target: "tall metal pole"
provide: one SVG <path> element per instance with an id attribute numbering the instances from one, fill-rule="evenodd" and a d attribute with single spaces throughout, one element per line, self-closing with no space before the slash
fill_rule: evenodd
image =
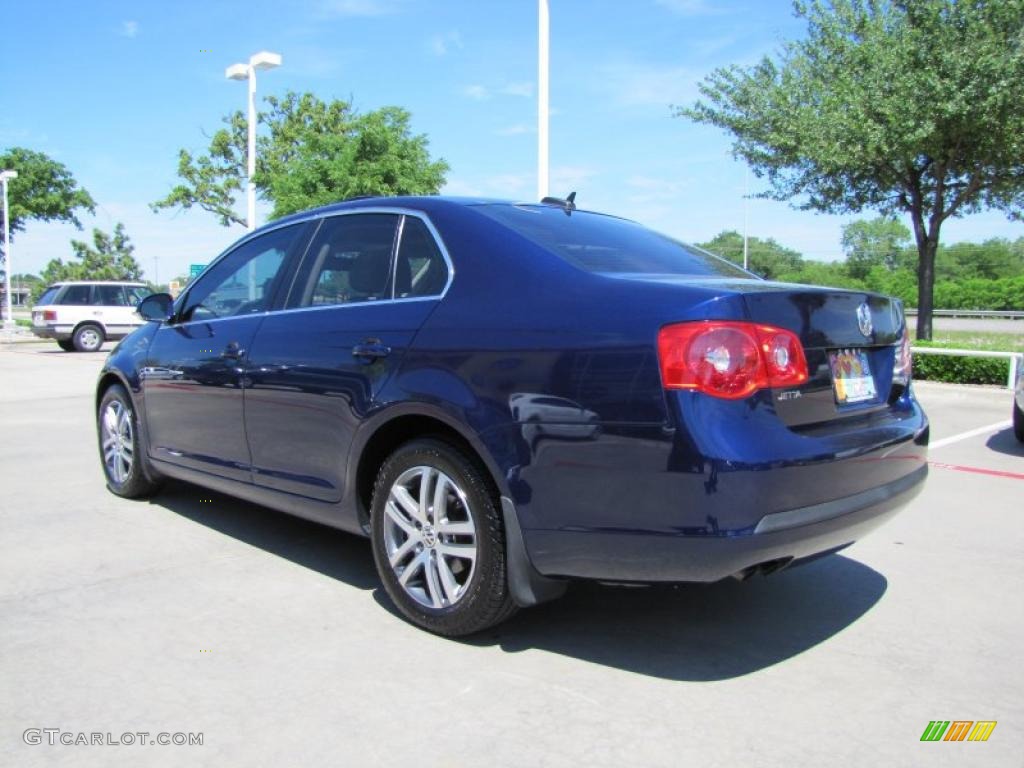
<path id="1" fill-rule="evenodd" d="M 8 180 L 17 176 L 15 171 L 4 171 L 0 176 L 2 180 L 3 206 L 3 226 L 5 273 L 5 306 L 4 329 L 9 331 L 14 329 L 15 325 L 13 321 L 11 280 L 12 270 L 12 264 L 10 243 L 9 226 Z"/>
<path id="2" fill-rule="evenodd" d="M 549 183 L 549 11 L 548 0 L 538 0 L 539 21 L 538 26 L 538 147 L 537 196 L 539 200 L 548 195 Z"/>
<path id="3" fill-rule="evenodd" d="M 748 217 L 749 195 L 749 165 L 745 165 L 744 203 L 744 219 L 743 242 L 743 269 L 749 269 L 748 248 Z"/>
<path id="4" fill-rule="evenodd" d="M 254 180 L 256 164 L 256 116 L 255 105 L 256 83 L 256 68 L 251 63 L 248 67 L 248 133 L 247 156 L 247 229 L 252 232 L 255 228 L 255 204 L 256 194 Z"/>

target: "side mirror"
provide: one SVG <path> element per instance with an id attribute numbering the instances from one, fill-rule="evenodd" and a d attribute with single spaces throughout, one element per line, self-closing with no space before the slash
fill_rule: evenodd
<path id="1" fill-rule="evenodd" d="M 136 312 L 144 319 L 150 321 L 165 322 L 171 318 L 173 311 L 173 304 L 174 300 L 169 294 L 163 293 L 157 293 L 149 296 L 142 300 L 136 307 Z"/>

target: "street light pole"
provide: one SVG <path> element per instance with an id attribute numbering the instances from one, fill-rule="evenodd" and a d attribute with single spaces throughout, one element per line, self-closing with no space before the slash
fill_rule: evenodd
<path id="1" fill-rule="evenodd" d="M 3 209 L 3 226 L 5 273 L 5 313 L 3 325 L 5 331 L 12 331 L 15 327 L 12 309 L 12 292 L 11 285 L 12 265 L 10 241 L 9 222 L 8 181 L 18 177 L 17 171 L 11 170 L 2 170 L 0 174 L 0 183 L 2 183 Z"/>
<path id="2" fill-rule="evenodd" d="M 539 201 L 548 195 L 549 183 L 549 11 L 548 0 L 538 0 L 538 147 L 537 196 Z"/>
<path id="3" fill-rule="evenodd" d="M 248 130 L 247 153 L 247 228 L 250 232 L 255 229 L 255 203 L 256 193 L 254 181 L 256 166 L 256 127 L 257 121 L 255 97 L 256 93 L 256 70 L 267 70 L 280 66 L 283 58 L 279 54 L 263 51 L 251 56 L 248 63 L 238 63 L 226 68 L 225 75 L 228 79 L 248 81 L 248 105 L 247 126 Z"/>

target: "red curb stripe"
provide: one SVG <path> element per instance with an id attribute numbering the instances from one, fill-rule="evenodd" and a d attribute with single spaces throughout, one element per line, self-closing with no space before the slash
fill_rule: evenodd
<path id="1" fill-rule="evenodd" d="M 943 462 L 929 461 L 929 465 L 939 468 L 999 477 L 1011 479 L 1024 480 L 1024 474 L 1005 471 L 995 470 L 944 463 Z"/>

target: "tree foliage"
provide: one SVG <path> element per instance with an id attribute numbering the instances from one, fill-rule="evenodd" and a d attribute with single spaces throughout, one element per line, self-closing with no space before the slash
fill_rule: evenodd
<path id="1" fill-rule="evenodd" d="M 748 237 L 748 269 L 763 277 L 772 280 L 778 279 L 780 275 L 797 270 L 803 261 L 801 254 L 781 245 L 771 238 L 764 240 L 754 237 Z M 738 232 L 731 230 L 722 232 L 710 241 L 699 246 L 741 266 L 743 265 L 743 236 Z"/>
<path id="2" fill-rule="evenodd" d="M 27 222 L 31 220 L 68 222 L 81 229 L 77 213 L 81 211 L 93 212 L 96 204 L 90 194 L 80 186 L 66 167 L 43 153 L 20 147 L 6 149 L 0 156 L 0 169 L 18 171 L 18 177 L 8 182 L 9 226 L 12 239 L 16 233 L 23 231 Z"/>
<path id="3" fill-rule="evenodd" d="M 310 93 L 289 92 L 282 98 L 266 97 L 267 108 L 257 119 L 267 130 L 257 138 L 257 165 L 254 179 L 259 197 L 273 204 L 272 218 L 360 195 L 436 194 L 444 183 L 448 165 L 442 160 L 431 160 L 426 136 L 412 134 L 410 113 L 398 107 L 386 107 L 360 115 L 344 100 L 324 101 Z M 247 139 L 245 118 L 239 110 L 224 118 L 225 127 L 213 134 L 207 153 L 196 156 L 184 149 L 179 152 L 178 173 L 181 180 L 166 197 L 152 205 L 152 209 L 199 207 L 215 214 L 222 225 L 246 224 L 235 208 L 244 185 Z"/>
<path id="4" fill-rule="evenodd" d="M 911 241 L 911 234 L 909 229 L 897 219 L 889 217 L 879 217 L 872 220 L 857 220 L 843 226 L 841 242 L 846 258 L 847 271 L 855 278 L 865 278 L 873 267 L 882 266 L 891 271 L 901 267 L 901 259 Z"/>
<path id="5" fill-rule="evenodd" d="M 115 227 L 113 234 L 108 234 L 97 228 L 93 229 L 92 244 L 83 241 L 71 240 L 75 260 L 66 263 L 60 259 L 52 259 L 42 271 L 40 289 L 55 282 L 73 280 L 141 280 L 142 271 L 134 256 L 134 247 L 125 233 L 123 223 L 118 223 Z"/>
<path id="6" fill-rule="evenodd" d="M 678 114 L 723 128 L 732 135 L 734 154 L 745 159 L 770 188 L 762 195 L 779 200 L 798 200 L 799 207 L 833 213 L 877 210 L 884 214 L 909 213 L 918 254 L 918 338 L 930 338 L 935 259 L 944 220 L 991 207 L 1017 216 L 1024 200 L 1024 51 L 1024 0 L 811 0 L 794 2 L 796 14 L 809 22 L 807 38 L 785 44 L 776 57 L 765 57 L 752 68 L 732 66 L 716 70 L 701 83 L 702 99 Z"/>

